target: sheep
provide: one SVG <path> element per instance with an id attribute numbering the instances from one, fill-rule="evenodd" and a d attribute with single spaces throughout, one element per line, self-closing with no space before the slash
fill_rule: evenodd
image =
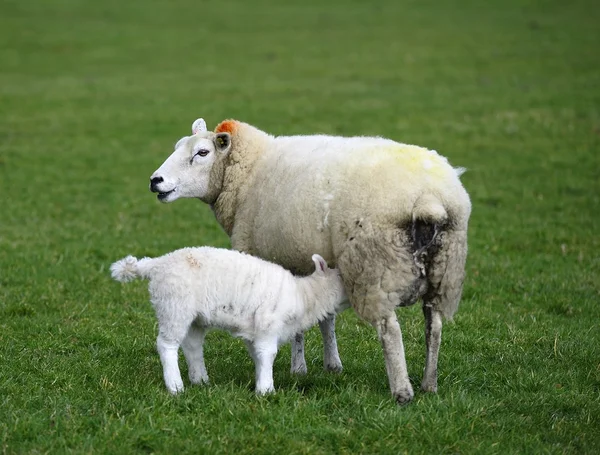
<path id="1" fill-rule="evenodd" d="M 161 360 L 166 388 L 174 395 L 184 390 L 178 363 L 178 351 L 181 346 L 189 368 L 189 380 L 195 385 L 209 382 L 204 362 L 203 345 L 207 330 L 213 328 L 223 329 L 244 340 L 255 363 L 256 375 L 256 393 L 261 395 L 274 391 L 273 376 L 273 363 L 279 346 L 299 331 L 306 330 L 328 315 L 342 309 L 346 299 L 342 282 L 337 270 L 329 269 L 324 259 L 316 254 L 311 257 L 316 270 L 308 277 L 296 277 L 280 266 L 240 252 L 209 247 L 179 249 L 160 257 L 138 259 L 128 256 L 112 264 L 110 270 L 114 280 L 125 282 L 138 278 L 148 279 L 150 296 L 158 321 L 157 349 Z"/>
<path id="2" fill-rule="evenodd" d="M 232 248 L 270 260 L 297 274 L 309 272 L 308 252 L 316 252 L 339 270 L 351 305 L 357 314 L 376 329 L 383 351 L 390 390 L 398 405 L 408 403 L 415 396 L 408 375 L 401 330 L 394 308 L 422 300 L 425 323 L 426 357 L 421 390 L 437 393 L 437 368 L 443 318 L 452 319 L 461 299 L 467 252 L 467 231 L 471 208 L 470 199 L 459 178 L 464 169 L 454 168 L 436 151 L 377 137 L 340 137 L 323 135 L 274 137 L 242 121 L 224 120 L 211 132 L 197 128 L 192 136 L 181 138 L 171 156 L 151 175 L 150 188 L 165 203 L 182 198 L 197 198 L 210 205 L 218 221 L 230 237 Z"/>

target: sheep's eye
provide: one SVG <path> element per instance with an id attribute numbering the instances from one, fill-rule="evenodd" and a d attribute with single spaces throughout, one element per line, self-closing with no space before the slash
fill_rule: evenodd
<path id="1" fill-rule="evenodd" d="M 205 149 L 201 149 L 195 154 L 203 157 L 204 157 L 208 155 L 209 154 L 209 150 Z"/>

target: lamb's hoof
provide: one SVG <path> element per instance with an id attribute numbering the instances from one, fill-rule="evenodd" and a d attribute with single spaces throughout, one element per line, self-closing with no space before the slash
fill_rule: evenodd
<path id="1" fill-rule="evenodd" d="M 256 394 L 259 396 L 264 396 L 268 395 L 273 394 L 275 393 L 275 389 L 272 387 L 266 387 L 268 388 L 260 389 L 256 388 Z"/>
<path id="2" fill-rule="evenodd" d="M 172 395 L 176 395 L 179 393 L 183 392 L 184 390 L 183 382 L 181 381 L 174 381 L 171 383 L 166 384 L 167 389 Z"/>
<path id="3" fill-rule="evenodd" d="M 406 405 L 411 402 L 414 396 L 414 392 L 410 389 L 406 389 L 395 393 L 394 397 L 398 405 L 402 406 Z"/>

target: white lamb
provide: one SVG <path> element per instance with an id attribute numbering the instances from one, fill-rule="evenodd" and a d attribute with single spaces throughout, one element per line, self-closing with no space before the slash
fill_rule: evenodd
<path id="1" fill-rule="evenodd" d="M 395 307 L 411 305 L 422 298 L 425 319 L 426 363 L 421 389 L 433 392 L 437 391 L 437 367 L 443 316 L 450 319 L 458 308 L 464 279 L 467 250 L 467 229 L 471 208 L 470 199 L 459 179 L 462 169 L 455 169 L 435 151 L 374 137 L 291 136 L 274 137 L 244 122 L 225 120 L 212 132 L 204 131 L 203 122 L 197 121 L 192 136 L 181 139 L 170 156 L 151 177 L 150 187 L 163 203 L 182 198 L 197 198 L 210 205 L 218 221 L 230 237 L 233 248 L 270 260 L 300 275 L 310 273 L 310 253 L 316 252 L 338 268 L 351 304 L 359 316 L 375 326 L 382 345 L 391 392 L 400 405 L 410 401 L 414 394 L 408 375 L 400 326 L 395 313 Z M 325 341 L 325 362 L 332 361 L 340 368 L 331 317 L 321 325 Z M 302 353 L 302 344 L 297 342 L 293 354 Z M 293 355 L 293 363 L 299 359 L 303 355 Z"/>
<path id="2" fill-rule="evenodd" d="M 315 253 L 312 257 L 316 270 L 310 276 L 302 278 L 295 277 L 280 266 L 240 252 L 208 247 L 180 249 L 160 257 L 138 259 L 129 256 L 111 265 L 113 279 L 124 282 L 139 278 L 149 279 L 150 296 L 157 315 L 159 330 L 157 349 L 161 360 L 166 388 L 174 394 L 184 390 L 178 363 L 178 350 L 181 346 L 188 364 L 190 381 L 196 384 L 209 382 L 204 362 L 203 345 L 206 331 L 211 328 L 224 329 L 246 341 L 256 367 L 256 393 L 262 394 L 274 391 L 272 367 L 279 345 L 288 340 L 298 331 L 306 330 L 328 315 L 340 310 L 346 298 L 342 282 L 337 270 L 328 268 L 324 259 Z"/>

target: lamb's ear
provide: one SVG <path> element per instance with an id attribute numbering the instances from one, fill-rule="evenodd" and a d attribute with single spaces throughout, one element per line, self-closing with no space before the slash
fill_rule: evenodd
<path id="1" fill-rule="evenodd" d="M 320 273 L 324 273 L 328 268 L 326 261 L 319 255 L 315 253 L 312 257 L 312 259 L 315 265 L 315 270 Z"/>
<path id="2" fill-rule="evenodd" d="M 231 146 L 231 137 L 229 133 L 217 133 L 214 140 L 217 151 L 221 153 L 227 153 L 229 150 Z"/>

